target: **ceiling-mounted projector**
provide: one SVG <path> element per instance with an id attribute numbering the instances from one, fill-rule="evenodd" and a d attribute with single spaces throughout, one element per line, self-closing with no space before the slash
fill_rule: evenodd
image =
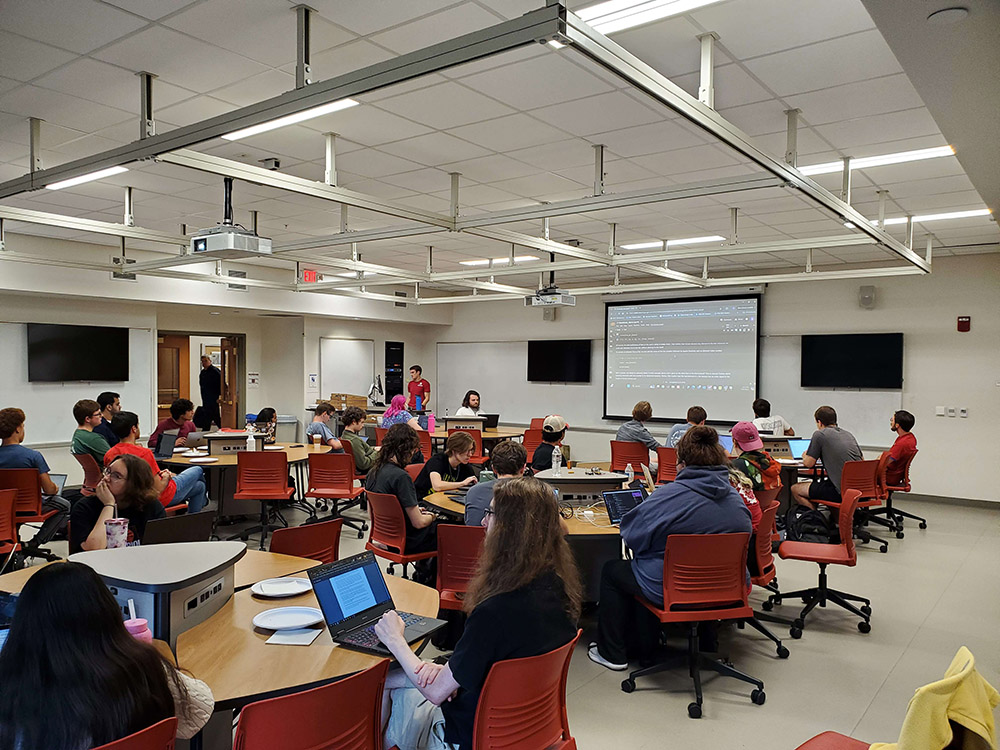
<path id="1" fill-rule="evenodd" d="M 233 224 L 232 191 L 233 178 L 224 177 L 224 215 L 223 222 L 215 227 L 198 231 L 190 238 L 190 253 L 195 254 L 207 254 L 216 259 L 226 259 L 270 255 L 272 251 L 271 239 L 259 237 L 256 233 Z"/>
<path id="2" fill-rule="evenodd" d="M 535 294 L 526 296 L 524 299 L 525 306 L 530 307 L 538 306 L 545 307 L 568 306 L 575 306 L 576 302 L 576 297 L 556 287 L 549 287 L 538 290 Z"/>

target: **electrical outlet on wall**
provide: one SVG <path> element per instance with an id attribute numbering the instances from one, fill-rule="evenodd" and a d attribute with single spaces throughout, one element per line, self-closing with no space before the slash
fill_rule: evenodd
<path id="1" fill-rule="evenodd" d="M 942 417 L 946 415 L 946 411 L 944 406 L 936 406 L 935 409 L 935 415 L 938 416 L 942 416 Z"/>
<path id="2" fill-rule="evenodd" d="M 960 407 L 958 411 L 958 414 L 960 418 L 967 418 L 968 416 L 968 408 L 964 407 Z"/>
<path id="3" fill-rule="evenodd" d="M 956 416 L 956 408 L 952 406 L 950 406 L 946 408 L 947 416 L 951 418 L 957 417 Z"/>

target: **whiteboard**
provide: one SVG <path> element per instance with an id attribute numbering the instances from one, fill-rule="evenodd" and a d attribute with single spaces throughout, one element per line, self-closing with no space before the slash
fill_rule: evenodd
<path id="1" fill-rule="evenodd" d="M 154 356 L 154 333 L 147 329 L 129 329 L 129 380 L 125 382 L 98 382 L 32 383 L 28 381 L 27 342 L 27 325 L 22 323 L 0 323 L 0 351 L 3 365 L 0 369 L 0 408 L 12 406 L 22 409 L 26 415 L 26 444 L 68 443 L 77 425 L 72 415 L 72 406 L 81 399 L 95 399 L 103 391 L 119 392 L 123 409 L 137 413 L 144 434 L 148 434 L 155 425 L 153 370 Z"/>
<path id="2" fill-rule="evenodd" d="M 839 426 L 853 434 L 862 446 L 890 446 L 895 437 L 888 428 L 889 417 L 902 406 L 902 390 L 877 390 L 804 388 L 800 387 L 801 335 L 782 336 L 766 336 L 761 338 L 761 359 L 760 396 L 771 402 L 773 414 L 784 416 L 799 436 L 809 437 L 815 429 L 814 411 L 821 405 L 830 405 L 837 411 Z M 753 415 L 748 403 L 749 419 Z"/>
<path id="3" fill-rule="evenodd" d="M 332 393 L 343 393 L 367 396 L 374 376 L 374 340 L 366 340 L 328 338 L 320 338 L 320 399 L 328 399 Z"/>
<path id="4" fill-rule="evenodd" d="M 466 391 L 471 389 L 480 392 L 483 411 L 501 414 L 502 423 L 528 423 L 533 418 L 555 413 L 561 414 L 573 427 L 608 427 L 602 420 L 604 367 L 603 339 L 593 341 L 591 355 L 591 383 L 543 383 L 527 381 L 527 341 L 452 343 L 438 343 L 437 348 L 437 363 L 438 383 L 432 404 L 437 415 L 444 416 L 446 407 L 452 415 L 460 406 Z"/>

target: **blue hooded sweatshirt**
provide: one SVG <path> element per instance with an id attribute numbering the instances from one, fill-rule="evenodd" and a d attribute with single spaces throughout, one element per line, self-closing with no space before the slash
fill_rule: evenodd
<path id="1" fill-rule="evenodd" d="M 621 523 L 621 536 L 633 552 L 632 569 L 645 597 L 658 606 L 663 605 L 663 562 L 667 537 L 672 534 L 752 533 L 751 515 L 743 500 L 730 483 L 727 466 L 689 466 L 680 471 L 675 481 L 658 487 L 648 498 L 624 516 Z"/>

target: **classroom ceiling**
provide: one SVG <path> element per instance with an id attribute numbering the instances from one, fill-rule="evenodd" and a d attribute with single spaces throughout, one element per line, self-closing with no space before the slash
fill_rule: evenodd
<path id="1" fill-rule="evenodd" d="M 583 198 L 593 193 L 595 144 L 605 144 L 605 193 L 617 193 L 760 172 L 695 126 L 580 55 L 539 44 L 357 97 L 360 106 L 239 141 L 209 140 L 193 150 L 253 165 L 275 157 L 283 174 L 323 181 L 325 132 L 337 132 L 338 185 L 416 208 L 448 214 L 451 172 L 459 172 L 462 216 Z M 158 134 L 294 89 L 296 15 L 286 0 L 0 0 L 0 182 L 28 172 L 29 117 L 40 118 L 43 167 L 125 145 L 139 137 L 139 71 L 155 72 L 154 109 Z M 699 35 L 712 30 L 721 37 L 716 47 L 716 109 L 764 150 L 779 157 L 785 152 L 786 109 L 800 108 L 799 166 L 941 146 L 949 143 L 860 0 L 730 0 L 613 35 L 615 41 L 696 97 L 699 83 Z M 554 217 L 550 237 L 606 253 L 611 221 L 617 225 L 617 244 L 731 234 L 730 208 L 739 206 L 738 240 L 746 244 L 848 234 L 842 223 L 792 190 L 769 188 Z M 312 79 L 321 81 L 508 19 L 542 6 L 541 0 L 368 0 L 312 0 Z M 129 172 L 69 189 L 41 190 L 4 199 L 2 205 L 121 223 L 124 186 L 133 186 L 135 225 L 172 233 L 212 226 L 222 218 L 222 177 L 149 160 L 130 165 Z M 878 190 L 888 190 L 888 218 L 985 208 L 984 199 L 961 165 L 976 158 L 960 155 L 853 171 L 853 206 L 868 218 L 878 216 Z M 277 246 L 332 236 L 342 229 L 339 204 L 239 181 L 234 194 L 236 221 L 250 225 L 250 211 L 257 211 L 260 232 Z M 511 245 L 459 232 L 360 243 L 363 260 L 423 273 L 432 245 L 434 271 L 468 270 L 459 261 L 508 257 Z M 999 234 L 991 216 L 916 224 L 914 246 L 921 251 L 930 233 L 935 257 L 998 251 Z M 712 257 L 709 270 L 723 275 L 803 269 L 804 250 Z M 898 260 L 882 247 L 859 245 L 814 250 L 812 266 L 833 268 Z M 8 231 L 117 245 L 116 238 L 55 227 L 10 223 Z M 608 284 L 615 273 L 611 268 L 593 266 L 557 273 L 561 286 Z M 497 282 L 534 288 L 548 254 L 518 246 L 516 253 L 540 258 Z M 352 232 L 400 225 L 401 221 L 352 207 L 347 222 Z M 321 269 L 323 259 L 351 257 L 345 246 L 323 248 L 319 242 L 305 253 Z M 700 275 L 702 258 L 672 259 L 669 268 Z M 840 193 L 840 172 L 813 178 L 831 192 Z M 621 282 L 657 280 L 641 271 L 622 267 Z M 503 227 L 539 237 L 540 220 Z M 164 251 L 165 246 L 129 241 L 129 247 Z M 904 225 L 886 229 L 902 240 Z M 276 259 L 259 265 L 289 266 Z"/>

